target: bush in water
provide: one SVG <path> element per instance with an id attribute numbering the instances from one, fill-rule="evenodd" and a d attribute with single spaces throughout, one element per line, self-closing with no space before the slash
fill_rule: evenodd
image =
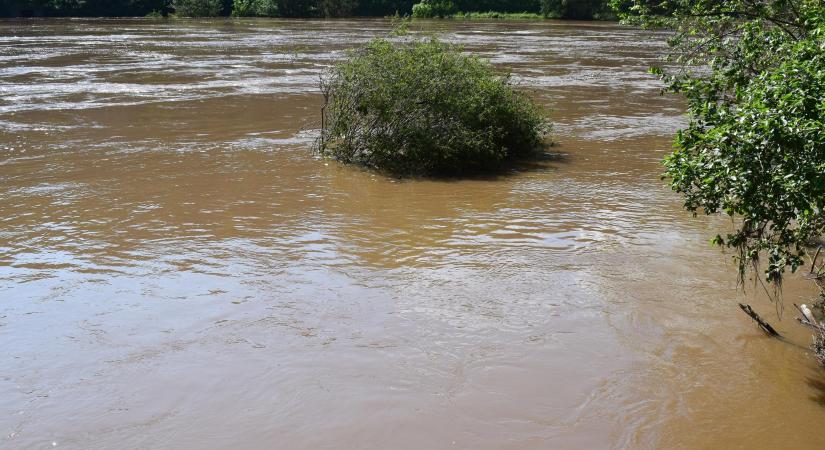
<path id="1" fill-rule="evenodd" d="M 396 43 L 383 39 L 374 40 L 335 66 L 322 78 L 321 87 L 326 99 L 322 121 L 322 133 L 315 146 L 322 155 L 399 175 L 452 175 L 500 169 L 504 161 L 531 155 L 540 150 L 550 127 L 541 108 L 530 101 L 527 96 L 513 88 L 509 76 L 497 76 L 490 64 L 476 57 L 464 55 L 455 47 L 434 39 Z"/>

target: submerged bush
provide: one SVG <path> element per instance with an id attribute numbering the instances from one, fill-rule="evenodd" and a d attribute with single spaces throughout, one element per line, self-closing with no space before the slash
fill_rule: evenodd
<path id="1" fill-rule="evenodd" d="M 385 39 L 376 39 L 338 64 L 322 79 L 321 86 L 326 99 L 322 120 L 322 132 L 315 149 L 325 156 L 401 175 L 430 174 L 458 174 L 499 169 L 504 161 L 531 155 L 539 149 L 549 128 L 541 108 L 535 105 L 523 94 L 514 89 L 509 76 L 497 76 L 490 64 L 476 57 L 464 55 L 454 46 L 432 39 L 395 44 Z"/>

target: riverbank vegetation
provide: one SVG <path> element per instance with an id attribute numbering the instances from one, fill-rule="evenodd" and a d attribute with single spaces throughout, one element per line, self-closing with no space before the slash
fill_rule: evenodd
<path id="1" fill-rule="evenodd" d="M 490 19 L 557 19 L 590 20 L 594 19 L 609 20 L 616 18 L 609 0 L 483 0 L 479 1 L 465 0 L 422 0 L 412 7 L 412 16 L 418 18 Z"/>
<path id="2" fill-rule="evenodd" d="M 115 17 L 119 16 L 174 15 L 185 17 L 224 16 L 301 17 L 385 16 L 397 14 L 409 14 L 415 1 L 411 0 L 5 0 L 0 3 L 0 16 L 7 17 L 59 17 L 63 16 L 90 17 Z"/>
<path id="3" fill-rule="evenodd" d="M 222 0 L 173 0 L 171 4 L 177 14 L 187 17 L 211 17 L 218 16 L 221 12 L 223 8 L 223 4 Z"/>
<path id="4" fill-rule="evenodd" d="M 677 31 L 670 41 L 672 62 L 676 63 L 677 70 L 653 69 L 665 79 L 670 91 L 682 94 L 688 100 L 689 126 L 677 134 L 674 153 L 665 160 L 666 174 L 672 188 L 684 196 L 684 207 L 695 214 L 725 214 L 733 218 L 733 230 L 716 236 L 713 243 L 733 251 L 741 279 L 752 274 L 756 281 L 778 293 L 785 274 L 809 264 L 807 275 L 821 288 L 813 310 L 821 313 L 825 294 L 825 256 L 822 250 L 825 228 L 825 82 L 825 7 L 820 0 L 730 0 L 715 2 L 682 0 L 665 3 L 644 0 L 618 1 L 625 10 L 624 20 L 649 27 L 666 27 Z M 825 329 L 808 307 L 802 304 L 800 321 L 816 332 L 815 350 L 825 363 Z"/>
<path id="5" fill-rule="evenodd" d="M 6 17 L 35 16 L 116 16 L 175 15 L 185 17 L 231 16 L 240 17 L 287 17 L 304 18 L 364 16 L 414 15 L 421 18 L 448 17 L 467 19 L 537 19 L 549 18 L 578 19 L 609 18 L 614 17 L 608 0 L 422 0 L 183 0 L 6 0 L 0 3 L 0 16 Z"/>
<path id="6" fill-rule="evenodd" d="M 527 12 L 511 13 L 498 12 L 492 11 L 486 12 L 471 12 L 457 13 L 450 18 L 461 20 L 489 20 L 493 19 L 498 20 L 529 20 L 533 21 L 546 19 L 541 14 Z"/>
<path id="7" fill-rule="evenodd" d="M 326 101 L 322 113 L 322 132 L 315 149 L 324 156 L 398 175 L 460 175 L 501 170 L 505 162 L 538 154 L 549 127 L 542 109 L 513 87 L 509 76 L 496 74 L 489 63 L 477 57 L 463 54 L 456 46 L 432 38 L 402 42 L 375 39 L 332 68 L 320 85 Z"/>

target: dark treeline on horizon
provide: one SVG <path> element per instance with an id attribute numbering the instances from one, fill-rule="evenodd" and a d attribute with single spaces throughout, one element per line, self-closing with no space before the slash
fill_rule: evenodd
<path id="1" fill-rule="evenodd" d="M 255 16 L 282 17 L 332 17 L 410 15 L 415 3 L 428 3 L 457 12 L 533 13 L 555 18 L 589 19 L 597 12 L 607 9 L 608 0 L 0 0 L 0 17 L 120 17 L 175 14 L 182 16 Z"/>

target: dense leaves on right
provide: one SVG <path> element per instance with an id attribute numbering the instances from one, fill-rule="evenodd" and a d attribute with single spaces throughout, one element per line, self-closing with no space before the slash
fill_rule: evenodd
<path id="1" fill-rule="evenodd" d="M 670 91 L 682 94 L 687 101 L 690 122 L 676 137 L 675 150 L 665 161 L 666 175 L 673 189 L 683 195 L 685 208 L 693 213 L 726 214 L 732 218 L 731 229 L 716 236 L 713 243 L 733 250 L 742 280 L 754 268 L 756 280 L 779 288 L 785 273 L 809 264 L 808 274 L 825 293 L 825 255 L 822 248 L 825 231 L 825 6 L 821 0 L 670 0 L 615 0 L 614 5 L 624 12 L 624 20 L 648 27 L 664 27 L 672 30 L 670 67 L 654 69 L 666 81 Z M 825 332 L 816 347 L 825 353 Z"/>

